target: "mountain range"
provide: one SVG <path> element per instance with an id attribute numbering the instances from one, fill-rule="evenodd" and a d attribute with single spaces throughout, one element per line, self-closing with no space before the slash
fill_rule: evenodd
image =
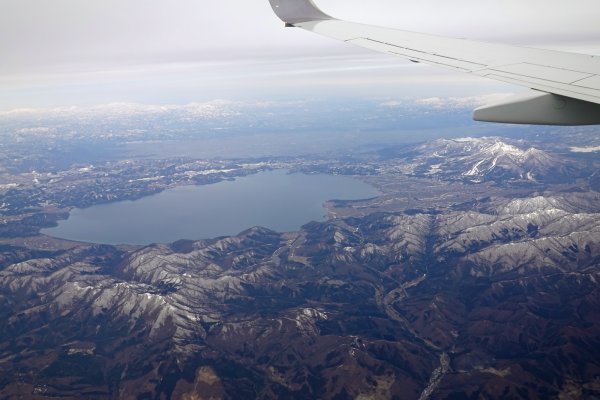
<path id="1" fill-rule="evenodd" d="M 600 295 L 597 284 L 600 277 L 600 196 L 596 193 L 567 193 L 519 198 L 494 198 L 433 213 L 381 213 L 305 225 L 299 232 L 282 234 L 256 227 L 235 236 L 202 241 L 185 241 L 130 250 L 109 246 L 89 245 L 45 255 L 20 254 L 23 261 L 4 263 L 0 272 L 0 338 L 1 392 L 6 399 L 33 393 L 32 398 L 323 398 L 352 399 L 592 398 L 600 394 Z"/>

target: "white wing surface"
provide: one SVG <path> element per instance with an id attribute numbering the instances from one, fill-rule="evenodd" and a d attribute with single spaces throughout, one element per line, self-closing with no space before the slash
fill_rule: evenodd
<path id="1" fill-rule="evenodd" d="M 482 107 L 474 111 L 474 119 L 495 122 L 566 125 L 600 124 L 600 57 L 589 55 L 448 38 L 338 20 L 324 13 L 310 0 L 269 0 L 276 14 L 289 26 L 297 27 L 373 50 L 403 57 L 415 61 L 436 65 L 509 83 L 528 87 L 535 90 L 532 94 L 508 100 L 503 103 Z"/>

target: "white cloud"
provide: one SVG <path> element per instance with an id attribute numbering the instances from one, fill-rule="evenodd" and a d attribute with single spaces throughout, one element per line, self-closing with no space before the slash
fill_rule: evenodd
<path id="1" fill-rule="evenodd" d="M 26 108 L 16 109 L 0 112 L 0 118 L 25 117 L 44 117 L 51 116 L 72 117 L 127 116 L 142 116 L 146 114 L 156 115 L 173 113 L 202 118 L 224 117 L 237 114 L 234 108 L 245 103 L 218 99 L 212 101 L 201 103 L 195 102 L 181 105 L 175 104 L 166 104 L 162 105 L 156 104 L 126 103 L 109 103 L 86 107 L 71 106 L 65 107 L 43 108 Z M 17 133 L 28 134 L 37 134 L 50 132 L 53 129 L 45 127 L 22 128 Z"/>
<path id="2" fill-rule="evenodd" d="M 54 131 L 54 129 L 49 127 L 34 127 L 30 128 L 25 128 L 19 129 L 16 133 L 20 135 L 41 135 L 50 133 Z"/>
<path id="3" fill-rule="evenodd" d="M 380 107 L 385 107 L 396 108 L 405 106 L 407 102 L 440 109 L 472 108 L 501 101 L 502 100 L 515 94 L 513 93 L 490 93 L 485 95 L 454 97 L 431 97 L 406 100 L 390 100 L 380 103 Z"/>
<path id="4" fill-rule="evenodd" d="M 600 152 L 600 146 L 592 146 L 588 147 L 571 147 L 570 150 L 571 152 L 580 153 L 587 153 Z"/>
<path id="5" fill-rule="evenodd" d="M 421 95 L 446 96 L 443 87 L 438 94 L 430 89 L 434 86 L 455 85 L 458 95 L 501 89 L 501 86 L 472 89 L 480 80 L 407 64 L 391 57 L 381 56 L 298 29 L 285 29 L 272 12 L 267 0 L 200 1 L 196 0 L 51 0 L 0 0 L 0 109 L 65 104 L 96 104 L 114 101 L 189 102 L 221 97 L 255 98 L 284 97 L 293 91 L 296 97 L 334 90 L 339 94 L 387 95 L 416 91 L 418 85 L 425 85 Z M 438 34 L 576 49 L 600 52 L 600 33 L 597 22 L 600 6 L 597 0 L 575 0 L 565 3 L 542 0 L 459 0 L 448 2 L 425 0 L 414 2 L 391 0 L 317 0 L 318 4 L 333 15 L 358 21 Z"/>
<path id="6" fill-rule="evenodd" d="M 515 94 L 513 93 L 491 93 L 493 94 L 488 94 L 476 96 L 454 97 L 447 97 L 443 98 L 437 97 L 424 98 L 417 101 L 417 104 L 422 105 L 426 105 L 438 108 L 464 108 L 468 107 L 470 108 L 493 103 L 498 102 Z"/>

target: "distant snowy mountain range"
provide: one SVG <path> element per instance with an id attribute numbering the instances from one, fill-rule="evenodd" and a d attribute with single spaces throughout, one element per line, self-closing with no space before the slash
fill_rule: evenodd
<path id="1" fill-rule="evenodd" d="M 46 108 L 23 108 L 0 112 L 0 118 L 21 117 L 48 117 L 52 116 L 57 117 L 87 117 L 104 115 L 107 116 L 134 116 L 142 114 L 167 114 L 171 113 L 180 114 L 187 114 L 199 117 L 214 117 L 226 115 L 235 103 L 230 101 L 222 100 L 215 100 L 207 102 L 197 102 L 180 105 L 159 105 L 119 102 L 111 103 L 89 107 L 80 107 L 72 106 L 68 107 Z"/>
<path id="2" fill-rule="evenodd" d="M 390 107 L 399 107 L 406 106 L 411 103 L 415 105 L 426 106 L 431 108 L 458 109 L 466 108 L 471 109 L 475 107 L 500 101 L 513 95 L 512 93 L 493 93 L 491 94 L 475 96 L 453 97 L 432 97 L 400 101 L 396 100 L 392 100 L 381 103 L 381 106 Z"/>
<path id="3" fill-rule="evenodd" d="M 30 117 L 45 118 L 49 117 L 58 118 L 82 118 L 100 116 L 120 117 L 146 115 L 186 115 L 201 118 L 214 118 L 238 114 L 239 110 L 274 108 L 297 108 L 312 103 L 338 103 L 338 101 L 314 100 L 249 101 L 235 101 L 219 99 L 208 101 L 183 104 L 166 104 L 160 105 L 123 102 L 116 102 L 87 107 L 77 106 L 69 106 L 49 108 L 19 108 L 0 112 L 0 120 L 5 119 Z M 383 108 L 405 108 L 426 107 L 430 109 L 444 109 L 453 110 L 466 109 L 500 100 L 511 95 L 506 93 L 495 93 L 490 95 L 443 98 L 437 97 L 410 99 L 388 100 L 381 102 L 374 101 L 373 106 Z"/>

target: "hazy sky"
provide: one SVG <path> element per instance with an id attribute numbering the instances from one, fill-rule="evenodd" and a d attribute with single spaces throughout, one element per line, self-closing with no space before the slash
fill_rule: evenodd
<path id="1" fill-rule="evenodd" d="M 399 97 L 472 94 L 515 90 L 511 86 L 409 63 L 402 60 L 370 52 L 297 29 L 284 29 L 265 0 L 0 0 L 0 109 L 66 105 L 83 105 L 122 101 L 154 103 L 181 103 L 214 99 L 258 99 L 336 96 Z M 571 0 L 567 2 L 540 0 L 422 0 L 418 1 L 380 0 L 316 0 L 325 11 L 335 16 L 356 21 L 453 36 L 600 53 L 600 2 L 596 0 Z"/>

